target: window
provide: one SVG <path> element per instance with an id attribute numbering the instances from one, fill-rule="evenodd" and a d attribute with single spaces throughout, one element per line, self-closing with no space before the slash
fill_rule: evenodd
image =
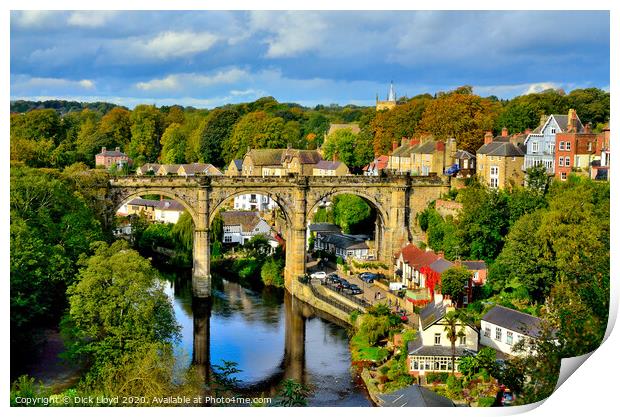
<path id="1" fill-rule="evenodd" d="M 224 242 L 227 243 L 231 243 L 232 241 L 232 236 L 228 235 L 225 235 L 224 238 Z"/>
<path id="2" fill-rule="evenodd" d="M 567 141 L 566 144 L 566 149 L 567 151 L 571 150 L 571 142 Z"/>
<path id="3" fill-rule="evenodd" d="M 592 151 L 592 142 L 588 142 L 588 148 L 587 146 L 588 151 Z"/>
<path id="4" fill-rule="evenodd" d="M 568 166 L 566 167 L 570 166 L 570 157 L 566 157 L 565 160 L 565 166 Z"/>
<path id="5" fill-rule="evenodd" d="M 555 143 L 550 143 L 549 146 L 550 153 L 553 154 L 555 150 Z"/>
<path id="6" fill-rule="evenodd" d="M 566 172 L 561 172 L 561 178 L 562 180 L 566 180 L 567 176 Z"/>
<path id="7" fill-rule="evenodd" d="M 555 128 L 551 128 L 551 133 L 554 134 L 556 133 L 556 129 Z"/>
<path id="8" fill-rule="evenodd" d="M 484 336 L 488 338 L 490 338 L 491 334 L 491 328 L 487 326 L 486 326 L 484 330 Z"/>
<path id="9" fill-rule="evenodd" d="M 559 150 L 565 150 L 565 143 L 564 141 L 560 141 L 559 144 Z"/>
<path id="10" fill-rule="evenodd" d="M 513 343 L 513 332 L 509 331 L 507 331 L 507 337 L 506 342 L 508 345 L 512 345 Z"/>
<path id="11" fill-rule="evenodd" d="M 490 187 L 493 188 L 498 188 L 498 178 L 491 178 L 490 181 Z"/>
<path id="12" fill-rule="evenodd" d="M 490 169 L 490 186 L 493 188 L 497 188 L 499 183 L 498 179 L 499 175 L 499 167 L 497 166 L 491 166 Z"/>
<path id="13" fill-rule="evenodd" d="M 496 328 L 495 338 L 496 340 L 501 341 L 502 337 L 502 329 L 498 327 L 499 328 Z"/>
<path id="14" fill-rule="evenodd" d="M 538 152 L 539 148 L 539 146 L 538 142 L 533 142 L 532 145 L 532 152 Z"/>
<path id="15" fill-rule="evenodd" d="M 460 337 L 459 338 L 459 345 L 464 346 L 462 345 L 466 345 L 466 336 L 462 336 Z"/>
<path id="16" fill-rule="evenodd" d="M 434 341 L 435 345 L 440 345 L 441 343 L 441 335 L 440 333 L 436 333 L 434 336 Z"/>
<path id="17" fill-rule="evenodd" d="M 561 167 L 565 166 L 564 165 L 564 157 L 559 157 L 559 164 L 557 164 Z"/>

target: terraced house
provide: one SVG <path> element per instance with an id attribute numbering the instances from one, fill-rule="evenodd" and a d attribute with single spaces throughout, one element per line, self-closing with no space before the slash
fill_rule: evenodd
<path id="1" fill-rule="evenodd" d="M 509 136 L 506 128 L 503 128 L 501 136 L 494 137 L 490 131 L 485 134 L 484 144 L 477 150 L 476 157 L 476 175 L 482 182 L 492 188 L 498 188 L 502 189 L 512 185 L 522 185 L 524 180 L 523 164 L 525 155 L 525 149 L 524 142 L 526 134 L 518 134 Z"/>
<path id="2" fill-rule="evenodd" d="M 436 140 L 432 135 L 410 138 L 403 138 L 399 147 L 395 141 L 393 144 L 393 152 L 389 157 L 387 169 L 393 172 L 402 174 L 407 173 L 418 176 L 427 176 L 433 174 L 441 175 L 452 164 L 457 152 L 455 138 L 449 138 L 447 142 Z"/>

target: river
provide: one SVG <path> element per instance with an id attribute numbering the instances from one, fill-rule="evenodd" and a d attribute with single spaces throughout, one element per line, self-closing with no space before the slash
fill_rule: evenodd
<path id="1" fill-rule="evenodd" d="M 243 388 L 250 391 L 254 389 L 274 393 L 282 379 L 291 377 L 302 382 L 311 389 L 308 406 L 372 406 L 360 377 L 351 372 L 351 359 L 348 343 L 347 330 L 344 325 L 318 311 L 282 290 L 270 288 L 250 289 L 224 279 L 214 279 L 212 302 L 208 305 L 197 305 L 191 294 L 191 281 L 183 272 L 168 276 L 166 291 L 172 299 L 176 317 L 181 329 L 181 338 L 175 348 L 177 359 L 185 366 L 189 366 L 193 359 L 209 361 L 213 365 L 221 364 L 223 360 L 236 362 L 240 371 L 236 376 Z"/>

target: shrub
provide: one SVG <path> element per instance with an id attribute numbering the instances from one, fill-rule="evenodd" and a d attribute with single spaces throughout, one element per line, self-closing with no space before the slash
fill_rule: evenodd
<path id="1" fill-rule="evenodd" d="M 446 383 L 449 375 L 448 373 L 430 373 L 426 374 L 426 380 L 428 384 L 432 384 L 436 382 L 439 383 Z"/>
<path id="2" fill-rule="evenodd" d="M 481 407 L 492 407 L 495 402 L 495 397 L 480 397 L 478 401 L 478 406 Z"/>

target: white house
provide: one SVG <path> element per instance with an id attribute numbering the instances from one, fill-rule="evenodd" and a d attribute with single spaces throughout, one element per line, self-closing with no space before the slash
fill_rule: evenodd
<path id="1" fill-rule="evenodd" d="M 270 211 L 277 208 L 277 203 L 272 199 L 268 196 L 259 194 L 242 194 L 234 197 L 234 210 L 257 211 Z"/>
<path id="2" fill-rule="evenodd" d="M 171 223 L 176 224 L 178 221 L 181 215 L 185 210 L 182 204 L 174 200 L 162 200 L 154 207 L 154 217 L 155 221 L 166 223 Z"/>
<path id="3" fill-rule="evenodd" d="M 221 213 L 224 225 L 223 228 L 223 243 L 233 243 L 244 244 L 257 235 L 264 235 L 269 241 L 272 234 L 271 226 L 254 211 L 226 211 Z M 270 243 L 272 247 L 274 245 Z"/>
<path id="4" fill-rule="evenodd" d="M 500 306 L 494 306 L 481 320 L 481 328 L 480 343 L 485 346 L 491 347 L 501 352 L 511 355 L 517 356 L 525 354 L 527 350 L 520 352 L 513 352 L 513 347 L 516 343 L 525 338 L 527 343 L 538 337 L 540 332 L 541 320 L 538 318 L 515 310 Z"/>
<path id="5" fill-rule="evenodd" d="M 453 309 L 440 295 L 435 297 L 435 301 L 428 305 L 421 311 L 419 316 L 418 331 L 414 340 L 408 343 L 408 367 L 411 375 L 423 375 L 427 372 L 452 372 L 452 345 L 447 335 L 446 327 L 447 323 L 445 318 L 447 313 Z M 462 331 L 463 335 L 457 338 L 455 346 L 456 350 L 455 372 L 458 372 L 458 362 L 460 357 L 470 354 L 474 354 L 478 349 L 478 331 L 473 325 L 459 320 L 456 327 L 457 333 Z"/>
<path id="6" fill-rule="evenodd" d="M 323 250 L 333 254 L 345 260 L 349 258 L 354 258 L 360 260 L 367 260 L 373 258 L 369 247 L 366 242 L 367 238 L 363 237 L 333 233 L 328 234 L 317 234 L 314 247 L 315 250 Z"/>

